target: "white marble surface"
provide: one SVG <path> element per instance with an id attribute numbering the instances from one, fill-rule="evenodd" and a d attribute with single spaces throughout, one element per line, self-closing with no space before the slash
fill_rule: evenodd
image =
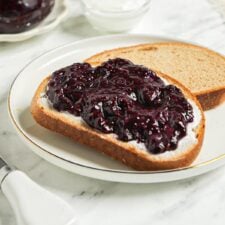
<path id="1" fill-rule="evenodd" d="M 32 179 L 63 198 L 71 204 L 77 212 L 80 225 L 89 225 L 93 224 L 104 225 L 131 225 L 135 224 L 143 225 L 147 224 L 162 225 L 167 224 L 180 225 L 193 223 L 198 224 L 206 224 L 223 225 L 225 220 L 225 167 L 205 175 L 183 181 L 160 184 L 134 185 L 100 181 L 73 174 L 58 168 L 41 159 L 28 149 L 21 141 L 10 123 L 7 113 L 7 94 L 11 83 L 20 69 L 24 67 L 28 62 L 44 52 L 57 46 L 77 40 L 93 36 L 103 35 L 101 33 L 92 29 L 82 17 L 77 0 L 70 0 L 71 11 L 68 20 L 52 32 L 24 42 L 11 44 L 5 43 L 0 43 L 0 142 L 1 155 L 9 162 L 28 174 Z M 141 33 L 164 34 L 197 42 L 225 54 L 225 21 L 206 0 L 153 0 L 151 8 L 139 26 L 134 29 L 132 33 Z M 0 225 L 15 225 L 16 223 L 13 213 L 4 196 L 0 192 Z"/>

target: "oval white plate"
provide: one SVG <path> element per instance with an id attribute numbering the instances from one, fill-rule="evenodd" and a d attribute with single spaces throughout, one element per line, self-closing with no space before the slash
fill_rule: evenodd
<path id="1" fill-rule="evenodd" d="M 108 49 L 135 44 L 151 42 L 176 41 L 177 40 L 154 36 L 140 35 L 117 35 L 115 36 L 108 36 L 88 39 L 57 48 L 41 56 L 26 66 L 19 74 L 12 85 L 8 100 L 10 117 L 19 134 L 28 146 L 36 153 L 45 159 L 60 167 L 79 174 L 99 179 L 122 182 L 141 183 L 163 182 L 187 178 L 207 172 L 220 166 L 225 163 L 225 140 L 224 136 L 225 130 L 225 104 L 213 110 L 206 112 L 206 133 L 202 150 L 197 160 L 190 167 L 173 170 L 152 172 L 144 172 L 134 171 L 111 159 L 87 147 L 78 144 L 67 138 L 43 128 L 34 122 L 29 110 L 30 104 L 35 91 L 40 83 L 47 75 L 64 66 L 69 65 L 75 62 L 80 62 L 95 53 Z"/>
<path id="2" fill-rule="evenodd" d="M 28 31 L 22 32 L 23 33 L 9 34 L 0 34 L 0 42 L 14 42 L 23 41 L 33 37 L 39 35 L 43 34 L 53 29 L 57 26 L 58 26 L 60 22 L 64 19 L 67 14 L 68 10 L 65 0 L 56 0 L 55 3 L 55 5 L 52 12 L 50 14 L 45 20 L 36 27 Z"/>

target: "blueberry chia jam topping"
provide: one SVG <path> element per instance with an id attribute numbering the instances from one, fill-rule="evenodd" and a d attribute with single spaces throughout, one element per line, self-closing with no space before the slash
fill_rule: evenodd
<path id="1" fill-rule="evenodd" d="M 128 141 L 135 140 L 139 143 L 144 143 L 149 153 L 157 154 L 176 149 L 179 141 L 186 135 L 187 124 L 194 121 L 193 108 L 185 98 L 182 92 L 175 85 L 167 85 L 154 72 L 143 66 L 133 64 L 131 61 L 119 58 L 107 61 L 95 68 L 87 63 L 77 63 L 54 72 L 48 83 L 46 95 L 55 110 L 60 111 L 66 111 L 76 116 L 80 116 L 89 126 L 98 130 L 104 133 L 115 133 L 121 141 Z"/>

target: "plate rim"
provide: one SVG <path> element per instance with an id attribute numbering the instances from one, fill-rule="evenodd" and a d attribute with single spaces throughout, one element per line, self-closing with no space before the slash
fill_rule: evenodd
<path id="1" fill-rule="evenodd" d="M 65 44 L 59 46 L 51 49 L 39 55 L 32 60 L 27 63 L 19 72 L 13 80 L 10 87 L 8 94 L 7 103 L 8 113 L 11 121 L 18 133 L 30 143 L 46 153 L 58 159 L 70 164 L 78 166 L 84 168 L 102 172 L 107 173 L 137 175 L 165 174 L 170 173 L 183 171 L 188 170 L 192 170 L 209 165 L 225 158 L 225 153 L 209 160 L 199 163 L 195 165 L 191 165 L 186 167 L 164 170 L 150 171 L 137 171 L 125 170 L 107 169 L 90 166 L 76 162 L 66 159 L 54 154 L 41 146 L 32 140 L 20 127 L 13 115 L 11 104 L 12 92 L 14 86 L 17 80 L 26 68 L 32 64 L 40 58 L 48 54 L 59 50 L 71 45 L 81 43 L 85 41 L 93 41 L 97 39 L 114 38 L 114 37 L 119 38 L 123 38 L 133 36 L 158 39 L 162 39 L 170 41 L 177 41 L 187 43 L 195 44 L 200 45 L 191 41 L 187 41 L 179 38 L 175 38 L 170 36 L 165 35 L 143 34 L 138 34 L 120 34 L 106 35 L 88 38 L 83 39 L 72 42 Z"/>

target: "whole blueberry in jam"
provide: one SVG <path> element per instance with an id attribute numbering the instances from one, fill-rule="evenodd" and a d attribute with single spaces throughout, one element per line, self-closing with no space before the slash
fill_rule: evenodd
<path id="1" fill-rule="evenodd" d="M 46 95 L 55 110 L 62 111 L 66 111 L 76 116 L 80 116 L 89 126 L 106 133 L 115 133 L 120 140 L 125 141 L 135 140 L 139 143 L 144 143 L 148 151 L 153 154 L 157 154 L 176 149 L 179 141 L 186 135 L 187 124 L 193 121 L 193 108 L 185 98 L 182 92 L 175 85 L 166 85 L 162 79 L 156 75 L 156 73 L 143 66 L 134 64 L 130 61 L 125 59 L 118 58 L 111 59 L 99 66 L 94 68 L 89 63 L 77 63 L 54 72 L 48 83 Z"/>

